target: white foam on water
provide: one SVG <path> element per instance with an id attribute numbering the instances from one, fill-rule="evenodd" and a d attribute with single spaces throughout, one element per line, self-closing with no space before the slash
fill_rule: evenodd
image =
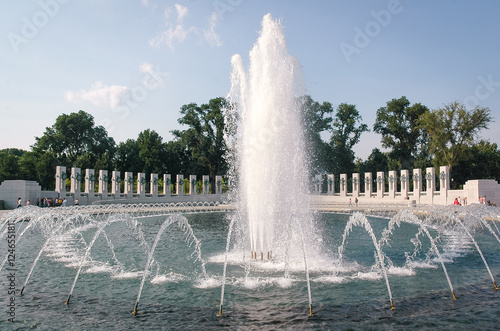
<path id="1" fill-rule="evenodd" d="M 338 284 L 347 282 L 350 278 L 349 277 L 333 275 L 328 276 L 324 275 L 326 276 L 321 276 L 314 279 L 313 280 L 313 281 L 321 283 L 329 283 Z"/>
<path id="2" fill-rule="evenodd" d="M 79 259 L 75 259 L 73 262 L 69 263 L 66 264 L 66 267 L 73 268 L 78 268 L 81 266 L 83 267 L 92 266 L 94 262 L 92 261 L 84 261 L 83 264 L 80 257 Z"/>
<path id="3" fill-rule="evenodd" d="M 111 273 L 115 272 L 116 268 L 117 267 L 115 267 L 105 264 L 101 265 L 96 265 L 89 268 L 84 271 L 84 273 L 90 274 L 105 273 Z"/>
<path id="4" fill-rule="evenodd" d="M 400 276 L 413 276 L 417 273 L 412 268 L 402 267 L 396 267 L 392 266 L 387 269 L 388 274 Z"/>
<path id="5" fill-rule="evenodd" d="M 178 273 L 171 272 L 168 274 L 156 275 L 151 281 L 150 280 L 151 284 L 171 283 L 175 283 L 186 280 L 188 278 L 187 277 L 183 275 Z"/>
<path id="6" fill-rule="evenodd" d="M 195 282 L 193 286 L 196 288 L 207 289 L 211 288 L 215 288 L 221 286 L 221 281 L 220 277 L 216 278 L 210 277 L 205 279 L 206 278 L 199 279 Z"/>
<path id="7" fill-rule="evenodd" d="M 438 265 L 426 260 L 422 261 L 412 261 L 406 265 L 412 269 L 420 268 L 418 269 L 437 269 L 438 267 Z"/>
<path id="8" fill-rule="evenodd" d="M 280 287 L 283 288 L 287 288 L 291 287 L 294 281 L 290 278 L 282 277 L 283 278 L 279 278 L 276 280 L 276 284 Z"/>
<path id="9" fill-rule="evenodd" d="M 143 273 L 142 271 L 131 271 L 127 272 L 121 272 L 113 275 L 111 278 L 116 279 L 127 279 L 138 278 L 142 277 Z"/>
<path id="10" fill-rule="evenodd" d="M 382 277 L 382 275 L 376 272 L 359 272 L 358 271 L 357 276 L 353 277 L 356 278 L 364 280 L 380 280 Z"/>

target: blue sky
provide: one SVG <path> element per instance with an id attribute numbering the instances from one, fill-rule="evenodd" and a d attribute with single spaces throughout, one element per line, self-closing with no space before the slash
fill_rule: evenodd
<path id="1" fill-rule="evenodd" d="M 289 53 L 301 62 L 307 92 L 316 102 L 330 101 L 335 107 L 344 102 L 355 104 L 366 124 L 372 129 L 377 109 L 393 98 L 405 96 L 413 103 L 420 102 L 433 110 L 455 100 L 473 106 L 489 107 L 495 120 L 480 136 L 492 142 L 500 143 L 499 119 L 500 115 L 500 37 L 500 1 L 424 0 L 349 1 L 261 0 L 198 0 L 176 1 L 144 0 L 39 0 L 35 1 L 0 1 L 0 149 L 12 147 L 26 149 L 62 114 L 83 110 L 93 115 L 97 124 L 105 126 L 116 142 L 137 138 L 138 133 L 148 128 L 157 131 L 166 141 L 172 138 L 170 130 L 181 128 L 177 122 L 180 107 L 191 102 L 206 103 L 213 98 L 227 95 L 230 87 L 231 55 L 239 53 L 248 66 L 248 53 L 257 39 L 263 16 L 269 13 L 283 23 Z M 380 135 L 365 132 L 355 150 L 356 156 L 365 159 L 374 147 L 380 147 Z"/>

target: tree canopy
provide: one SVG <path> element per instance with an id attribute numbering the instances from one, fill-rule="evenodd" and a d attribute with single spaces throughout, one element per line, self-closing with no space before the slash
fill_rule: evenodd
<path id="1" fill-rule="evenodd" d="M 114 139 L 108 136 L 107 132 L 104 127 L 95 125 L 93 116 L 81 110 L 77 113 L 65 114 L 60 115 L 52 127 L 47 127 L 42 137 L 35 137 L 35 143 L 32 147 L 33 151 L 39 153 L 51 153 L 55 159 L 62 164 L 73 164 L 80 159 L 78 166 L 93 166 L 99 155 L 114 150 L 115 144 Z"/>
<path id="2" fill-rule="evenodd" d="M 211 99 L 208 104 L 203 104 L 199 107 L 196 103 L 192 103 L 182 106 L 180 112 L 182 116 L 178 121 L 181 124 L 189 127 L 184 130 L 172 130 L 173 135 L 182 142 L 190 153 L 193 161 L 198 167 L 194 170 L 196 174 L 201 175 L 207 171 L 212 181 L 212 190 L 215 190 L 215 176 L 224 174 L 226 167 L 224 156 L 226 149 L 226 144 L 224 140 L 224 118 L 221 110 L 227 107 L 227 102 L 224 98 L 220 98 Z"/>
<path id="3" fill-rule="evenodd" d="M 427 107 L 419 103 L 414 104 L 410 106 L 409 100 L 404 96 L 400 98 L 389 101 L 386 106 L 378 109 L 376 113 L 376 120 L 373 127 L 374 131 L 382 135 L 381 143 L 383 147 L 391 149 L 389 157 L 398 161 L 400 168 L 409 169 L 414 167 L 414 162 L 418 157 L 419 151 L 426 150 L 425 144 L 427 143 L 425 133 L 419 123 L 419 117 L 428 111 Z"/>
<path id="4" fill-rule="evenodd" d="M 500 152 L 497 145 L 484 141 L 478 141 L 479 132 L 487 128 L 492 121 L 491 112 L 488 108 L 476 107 L 468 111 L 463 104 L 454 102 L 432 111 L 420 103 L 411 104 L 405 96 L 392 100 L 377 110 L 374 131 L 382 135 L 382 146 L 389 148 L 387 153 L 375 148 L 367 160 L 355 160 L 353 149 L 360 139 L 361 134 L 369 129 L 353 104 L 342 103 L 334 110 L 330 102 L 319 103 L 307 95 L 299 98 L 304 122 L 304 136 L 313 174 L 329 172 L 335 174 L 356 172 L 369 172 L 429 167 L 432 161 L 435 166 L 446 164 L 452 168 L 452 187 L 463 185 L 468 179 L 493 178 L 500 181 Z M 223 110 L 230 106 L 224 98 L 215 98 L 199 106 L 195 102 L 181 106 L 178 122 L 184 127 L 180 130 L 172 130 L 173 139 L 165 143 L 159 133 L 148 128 L 139 133 L 137 139 L 130 138 L 117 145 L 102 126 L 95 125 L 93 116 L 81 110 L 75 113 L 60 115 L 52 126 L 47 128 L 41 137 L 36 137 L 31 152 L 12 148 L 0 150 L 0 181 L 11 179 L 37 180 L 44 189 L 53 189 L 55 166 L 60 166 L 113 170 L 162 174 L 209 175 L 215 189 L 215 175 L 225 175 L 228 168 L 225 154 L 227 150 L 224 133 L 233 135 L 237 138 L 237 127 L 233 127 L 223 116 Z"/>
<path id="5" fill-rule="evenodd" d="M 315 101 L 308 95 L 307 95 L 300 98 L 300 104 L 302 105 L 302 109 L 304 122 L 304 136 L 306 143 L 307 152 L 309 156 L 312 170 L 312 172 L 323 172 L 327 170 L 329 166 L 329 144 L 322 139 L 321 134 L 331 129 L 333 107 L 331 103 L 327 102 L 320 103 Z"/>
<path id="6" fill-rule="evenodd" d="M 340 172 L 351 173 L 354 171 L 355 163 L 354 164 L 355 156 L 353 148 L 359 141 L 362 133 L 368 131 L 368 125 L 361 123 L 362 119 L 355 105 L 343 103 L 338 106 L 335 114 L 335 118 L 332 124 L 331 131 L 332 134 L 330 142 L 331 152 L 331 165 L 330 170 L 334 173 L 342 173 Z"/>
<path id="7" fill-rule="evenodd" d="M 464 105 L 454 101 L 438 109 L 427 112 L 423 114 L 420 120 L 420 127 L 427 131 L 430 137 L 429 146 L 429 150 L 434 156 L 433 162 L 435 166 L 442 165 L 448 165 L 452 169 L 460 160 L 464 159 L 467 149 L 471 147 L 475 142 L 479 131 L 483 129 L 487 129 L 489 124 L 492 120 L 490 109 L 477 106 L 469 112 Z"/>

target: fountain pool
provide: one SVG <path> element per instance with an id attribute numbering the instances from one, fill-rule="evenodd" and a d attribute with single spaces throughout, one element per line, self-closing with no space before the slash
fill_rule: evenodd
<path id="1" fill-rule="evenodd" d="M 135 206 L 122 209 L 92 211 L 92 207 L 44 209 L 33 207 L 16 210 L 2 218 L 2 252 L 7 252 L 8 222 L 15 223 L 16 238 L 15 259 L 11 267 L 7 261 L 2 270 L 2 306 L 6 308 L 9 301 L 7 275 L 15 273 L 15 322 L 9 322 L 8 310 L 4 309 L 0 325 L 2 329 L 32 328 L 49 329 L 120 329 L 233 328 L 292 329 L 358 328 L 451 328 L 466 325 L 476 328 L 496 328 L 500 320 L 500 297 L 474 243 L 464 230 L 471 234 L 481 251 L 494 278 L 500 277 L 500 247 L 497 223 L 487 220 L 497 216 L 499 210 L 476 206 L 434 209 L 418 217 L 404 211 L 388 219 L 358 214 L 344 215 L 321 213 L 314 215 L 314 224 L 322 234 L 316 248 L 320 254 L 308 258 L 314 316 L 308 315 L 308 294 L 303 261 L 290 259 L 287 276 L 284 262 L 278 258 L 260 260 L 250 259 L 250 250 L 240 250 L 236 239 L 229 249 L 223 316 L 217 317 L 227 236 L 232 212 L 195 213 L 186 208 L 181 215 L 177 209 L 167 212 L 157 206 Z M 381 251 L 396 310 L 391 310 L 388 292 L 373 240 L 364 223 L 369 223 Z M 136 316 L 132 313 L 144 274 L 145 279 Z M 453 299 L 441 262 L 445 265 L 457 300 Z M 423 229 L 427 229 L 438 250 L 437 254 Z M 21 297 L 19 292 L 32 268 L 32 272 Z M 74 288 L 69 304 L 65 304 L 73 284 Z M 155 239 L 157 244 L 149 262 Z M 75 277 L 81 267 L 81 272 L 75 283 Z"/>
<path id="2" fill-rule="evenodd" d="M 306 330 L 340 328 L 363 329 L 411 328 L 427 329 L 468 327 L 486 329 L 496 329 L 500 322 L 500 300 L 495 279 L 500 273 L 500 233 L 497 224 L 499 210 L 478 206 L 436 208 L 417 214 L 404 211 L 389 218 L 367 216 L 360 213 L 345 215 L 313 213 L 308 204 L 308 169 L 300 98 L 302 94 L 300 64 L 287 54 L 282 25 L 267 14 L 263 19 L 261 35 L 250 53 L 250 65 L 247 72 L 240 56 L 233 56 L 232 88 L 228 98 L 231 107 L 225 113 L 230 133 L 227 137 L 234 162 L 230 175 L 240 185 L 233 193 L 234 208 L 201 204 L 88 206 L 60 208 L 23 207 L 3 216 L 0 222 L 0 250 L 5 257 L 1 266 L 3 315 L 0 321 L 0 329 L 139 329 L 144 330 L 175 329 L 295 329 Z"/>

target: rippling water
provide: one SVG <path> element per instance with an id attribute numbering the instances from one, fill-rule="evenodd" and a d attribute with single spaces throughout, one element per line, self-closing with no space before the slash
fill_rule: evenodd
<path id="1" fill-rule="evenodd" d="M 304 330 L 327 329 L 454 329 L 461 327 L 476 329 L 497 329 L 500 322 L 500 296 L 495 291 L 484 265 L 475 248 L 459 233 L 442 233 L 437 241 L 458 299 L 453 301 L 444 274 L 435 256 L 429 255 L 430 244 L 421 237 L 421 247 L 414 256 L 411 264 L 407 264 L 407 256 L 416 250 L 412 240 L 419 229 L 415 225 L 403 224 L 394 230 L 390 243 L 382 248 L 393 265 L 387 268 L 396 310 L 391 311 L 386 287 L 380 271 L 376 268 L 373 243 L 363 228 L 354 228 L 348 238 L 343 263 L 338 265 L 337 252 L 349 215 L 319 214 L 316 218 L 316 224 L 323 234 L 322 257 L 309 256 L 314 316 L 309 317 L 307 291 L 304 272 L 299 264 L 291 267 L 291 279 L 284 279 L 282 265 L 266 261 L 253 261 L 245 266 L 243 252 L 231 252 L 229 259 L 223 316 L 217 317 L 220 300 L 222 267 L 228 223 L 225 213 L 185 215 L 195 235 L 201 242 L 202 257 L 207 273 L 205 278 L 184 230 L 172 225 L 165 232 L 158 243 L 142 294 L 137 315 L 132 314 L 147 256 L 147 248 L 134 231 L 123 222 L 116 222 L 104 228 L 108 241 L 102 236 L 98 238 L 78 279 L 69 306 L 65 303 L 84 251 L 96 230 L 91 227 L 78 229 L 54 241 L 42 255 L 35 268 L 23 296 L 15 295 L 16 311 L 15 323 L 7 322 L 7 269 L 2 270 L 2 314 L 0 328 L 6 330 L 27 329 L 42 330 L 65 329 L 84 330 L 119 329 L 169 330 L 174 329 L 297 329 Z M 16 249 L 16 286 L 18 292 L 45 239 L 46 232 L 35 226 L 26 232 Z M 486 229 L 478 229 L 474 234 L 495 277 L 500 277 L 500 245 Z M 146 242 L 150 247 L 166 216 L 138 219 Z M 378 239 L 387 225 L 388 219 L 368 218 Z M 6 252 L 6 243 L 3 239 L 0 248 Z M 431 229 L 431 233 L 437 237 L 437 231 Z"/>

